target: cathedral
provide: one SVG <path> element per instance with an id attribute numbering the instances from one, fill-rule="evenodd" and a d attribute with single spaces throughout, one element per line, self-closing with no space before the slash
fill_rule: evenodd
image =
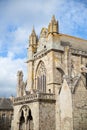
<path id="1" fill-rule="evenodd" d="M 26 62 L 27 66 L 27 80 L 25 83 L 23 80 L 23 73 L 22 71 L 18 71 L 17 76 L 17 97 L 14 98 L 14 116 L 12 122 L 12 130 L 87 130 L 87 40 L 82 39 L 75 37 L 59 33 L 59 27 L 58 22 L 55 18 L 55 16 L 53 16 L 47 28 L 42 28 L 39 37 L 37 36 L 34 27 L 29 37 L 29 43 L 27 51 L 28 51 L 28 57 Z"/>

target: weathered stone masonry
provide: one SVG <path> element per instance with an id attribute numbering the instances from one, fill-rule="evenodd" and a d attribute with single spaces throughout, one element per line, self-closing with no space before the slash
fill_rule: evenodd
<path id="1" fill-rule="evenodd" d="M 85 40 L 71 36 L 63 34 L 60 34 L 59 31 L 58 20 L 57 22 L 54 16 L 53 16 L 50 23 L 49 22 L 48 28 L 42 28 L 39 39 L 37 36 L 34 29 L 33 29 L 31 34 L 29 38 L 28 55 L 28 59 L 26 63 L 27 63 L 28 71 L 27 82 L 23 82 L 23 73 L 22 71 L 18 71 L 18 79 L 17 92 L 17 96 L 14 100 L 14 119 L 12 122 L 12 130 L 87 130 L 87 75 L 87 40 Z"/>

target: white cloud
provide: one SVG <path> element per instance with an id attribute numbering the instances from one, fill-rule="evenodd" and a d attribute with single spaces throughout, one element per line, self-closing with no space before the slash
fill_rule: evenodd
<path id="1" fill-rule="evenodd" d="M 87 16 L 86 18 L 87 11 L 87 7 L 83 5 L 85 4 L 84 3 L 75 1 L 73 0 L 69 1 L 65 0 L 65 2 L 61 4 L 60 8 L 57 10 L 58 14 L 57 15 L 59 18 L 60 32 L 76 36 L 83 37 L 83 35 L 81 34 L 80 30 L 84 31 L 82 33 L 85 32 L 87 33 L 87 32 L 86 28 L 83 27 L 87 26 Z M 84 35 L 84 38 L 86 38 L 86 35 Z"/>
<path id="2" fill-rule="evenodd" d="M 28 34 L 29 34 L 27 29 L 22 28 L 18 27 L 20 28 L 16 28 L 18 29 L 16 30 L 15 31 L 11 33 L 11 37 L 13 38 L 11 43 L 9 43 L 10 47 L 9 45 L 8 51 L 10 51 L 14 53 L 15 55 L 18 54 L 26 53 L 25 49 L 26 50 L 28 49 L 26 49 L 28 45 Z M 24 53 L 24 51 L 25 51 L 25 52 Z"/>
<path id="3" fill-rule="evenodd" d="M 51 19 L 51 17 L 54 13 L 59 22 L 59 28 L 60 32 L 85 38 L 87 38 L 87 28 L 86 30 L 87 24 L 87 16 L 86 18 L 87 12 L 87 8 L 83 2 L 78 2 L 74 0 L 43 0 L 45 1 L 39 0 L 16 0 L 14 1 L 12 0 L 3 3 L 5 4 L 1 5 L 0 3 L 0 57 L 1 55 L 0 60 L 0 71 L 2 75 L 1 77 L 0 75 L 0 89 L 1 91 L 3 86 L 4 89 L 2 90 L 7 91 L 5 90 L 11 90 L 14 94 L 13 89 L 15 92 L 16 80 L 16 74 L 17 70 L 22 69 L 26 74 L 26 68 L 25 70 L 26 65 L 24 63 L 25 57 L 27 57 L 27 51 L 26 49 L 28 45 L 28 41 L 29 35 L 32 29 L 32 26 L 35 25 L 35 27 L 37 34 L 39 34 L 41 29 L 41 27 L 45 26 L 47 27 Z M 3 52 L 7 54 L 7 57 L 3 57 Z M 18 59 L 13 59 L 16 57 Z M 86 34 L 82 33 L 85 32 Z M 23 59 L 22 57 L 23 54 Z"/>
<path id="4" fill-rule="evenodd" d="M 0 57 L 0 95 L 6 96 L 7 95 L 11 96 L 9 95 L 13 94 L 13 96 L 16 92 L 17 78 L 17 76 L 16 75 L 18 70 L 23 70 L 25 78 L 24 76 L 24 80 L 25 80 L 27 75 L 26 72 L 26 64 L 24 63 L 25 61 L 25 59 L 16 59 L 14 60 L 10 54 L 9 57 L 3 58 L 4 57 Z"/>

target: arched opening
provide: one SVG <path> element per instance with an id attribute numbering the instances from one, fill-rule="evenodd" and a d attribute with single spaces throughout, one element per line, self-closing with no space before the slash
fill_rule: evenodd
<path id="1" fill-rule="evenodd" d="M 20 130 L 23 130 L 25 126 L 24 127 L 25 121 L 24 114 L 23 110 L 22 110 L 20 118 Z"/>
<path id="2" fill-rule="evenodd" d="M 37 68 L 36 73 L 36 89 L 41 92 L 46 92 L 46 69 L 44 63 L 45 62 L 40 61 Z"/>
<path id="3" fill-rule="evenodd" d="M 27 129 L 29 130 L 33 130 L 33 119 L 30 108 L 28 113 L 27 120 Z"/>
<path id="4" fill-rule="evenodd" d="M 19 130 L 26 130 L 24 129 L 29 130 L 33 130 L 34 125 L 33 124 L 33 119 L 31 111 L 31 109 L 26 105 L 22 107 L 19 113 L 20 117 L 19 118 Z"/>

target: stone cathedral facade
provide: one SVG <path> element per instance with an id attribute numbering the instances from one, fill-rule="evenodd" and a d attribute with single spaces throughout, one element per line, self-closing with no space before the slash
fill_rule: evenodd
<path id="1" fill-rule="evenodd" d="M 48 26 L 48 28 L 42 28 L 39 38 L 37 36 L 34 29 L 33 29 L 31 34 L 29 38 L 28 54 L 27 67 L 28 67 L 27 74 L 28 72 L 27 80 L 25 83 L 23 80 L 23 73 L 22 71 L 18 71 L 17 75 L 18 79 L 17 88 L 17 96 L 14 100 L 14 118 L 12 122 L 12 130 L 87 130 L 87 40 L 85 40 L 71 36 L 59 33 L 59 29 L 58 22 L 55 18 L 55 16 L 53 16 Z"/>

